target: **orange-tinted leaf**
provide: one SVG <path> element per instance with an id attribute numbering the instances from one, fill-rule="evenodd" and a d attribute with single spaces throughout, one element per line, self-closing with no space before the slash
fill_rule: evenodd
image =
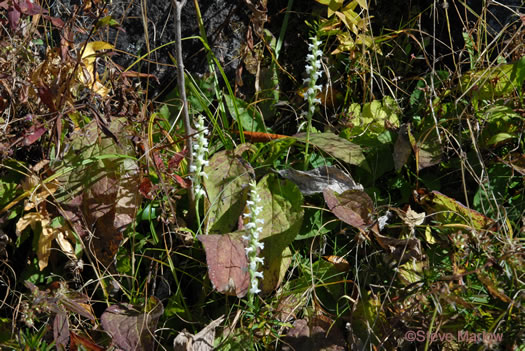
<path id="1" fill-rule="evenodd" d="M 208 267 L 209 277 L 214 287 L 220 292 L 229 295 L 234 295 L 240 298 L 246 295 L 249 285 L 249 274 L 247 270 L 248 264 L 243 243 L 238 239 L 234 238 L 231 233 L 222 235 L 199 235 L 197 238 L 203 243 Z"/>
<path id="2" fill-rule="evenodd" d="M 85 350 L 92 351 L 103 351 L 106 349 L 96 344 L 89 339 L 83 336 L 77 334 L 73 332 L 70 332 L 70 350 L 75 351 L 79 349 L 79 346 L 82 346 Z"/>
<path id="3" fill-rule="evenodd" d="M 139 187 L 139 191 L 142 196 L 148 199 L 153 199 L 152 192 L 154 186 L 149 178 L 144 178 L 141 183 Z"/>
<path id="4" fill-rule="evenodd" d="M 503 302 L 506 303 L 510 303 L 511 299 L 504 293 L 503 289 L 498 288 L 494 283 L 498 280 L 493 277 L 491 278 L 484 273 L 478 272 L 477 271 L 477 276 L 479 280 L 483 283 L 491 295 L 499 299 Z"/>
<path id="5" fill-rule="evenodd" d="M 182 177 L 176 174 L 173 175 L 173 176 L 178 184 L 183 188 L 187 189 L 188 188 L 191 186 L 191 182 L 182 178 Z"/>
<path id="6" fill-rule="evenodd" d="M 342 257 L 338 256 L 331 255 L 329 256 L 323 256 L 323 258 L 334 265 L 338 271 L 349 271 L 350 269 L 350 265 L 348 261 Z"/>

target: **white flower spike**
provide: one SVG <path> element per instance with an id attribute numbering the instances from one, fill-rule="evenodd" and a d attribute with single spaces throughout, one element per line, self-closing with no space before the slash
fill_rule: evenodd
<path id="1" fill-rule="evenodd" d="M 203 167 L 207 166 L 210 162 L 206 160 L 208 151 L 208 141 L 206 137 L 208 134 L 208 130 L 204 123 L 204 118 L 202 115 L 198 115 L 195 126 L 198 133 L 193 137 L 194 141 L 192 153 L 193 159 L 193 163 L 190 168 L 190 172 L 194 174 L 191 177 L 191 178 L 195 193 L 196 199 L 197 200 L 206 194 L 201 184 L 201 177 L 208 178 L 208 175 L 203 171 Z"/>
<path id="2" fill-rule="evenodd" d="M 263 206 L 258 206 L 261 200 L 256 188 L 256 181 L 251 181 L 249 185 L 250 187 L 250 198 L 247 202 L 249 213 L 244 215 L 244 218 L 248 218 L 249 222 L 245 225 L 246 235 L 241 237 L 247 241 L 246 253 L 249 263 L 250 285 L 251 287 L 249 291 L 250 299 L 261 291 L 258 287 L 258 278 L 263 279 L 263 273 L 258 270 L 258 265 L 264 262 L 263 258 L 257 256 L 264 247 L 263 243 L 259 242 L 259 236 L 263 229 L 264 220 L 258 217 L 263 210 Z"/>

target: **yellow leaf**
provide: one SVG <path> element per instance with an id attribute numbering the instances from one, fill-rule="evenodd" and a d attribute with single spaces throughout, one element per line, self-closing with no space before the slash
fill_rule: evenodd
<path id="1" fill-rule="evenodd" d="M 52 243 L 56 236 L 57 232 L 55 229 L 50 226 L 50 222 L 48 218 L 42 217 L 41 221 L 42 231 L 39 238 L 38 242 L 37 253 L 38 262 L 40 271 L 47 267 L 50 254 L 50 250 L 52 245 Z"/>
<path id="2" fill-rule="evenodd" d="M 85 85 L 94 92 L 102 96 L 106 96 L 109 92 L 109 89 L 104 86 L 98 79 L 98 74 L 92 75 L 95 70 L 93 66 L 96 58 L 97 51 L 113 49 L 113 45 L 102 41 L 96 41 L 87 43 L 84 50 L 82 54 L 82 66 L 77 71 L 77 80 Z"/>
<path id="3" fill-rule="evenodd" d="M 434 237 L 431 232 L 431 227 L 427 225 L 425 228 L 425 237 L 426 241 L 430 244 L 435 244 L 436 242 L 435 238 Z"/>
<path id="4" fill-rule="evenodd" d="M 16 225 L 16 232 L 17 236 L 20 236 L 22 232 L 27 226 L 31 226 L 32 229 L 35 230 L 36 223 L 38 223 L 43 217 L 40 213 L 34 212 L 33 212 L 25 214 L 22 218 L 21 217 L 18 221 Z"/>
<path id="5" fill-rule="evenodd" d="M 22 231 L 29 225 L 35 233 L 38 224 L 40 224 L 42 231 L 39 237 L 37 251 L 38 264 L 41 271 L 47 267 L 50 254 L 50 250 L 54 239 L 56 239 L 63 252 L 70 258 L 75 258 L 74 249 L 70 241 L 74 241 L 74 237 L 73 233 L 69 228 L 65 226 L 57 228 L 53 228 L 50 223 L 50 218 L 39 212 L 30 212 L 32 213 L 27 213 L 16 223 L 16 232 L 19 237 Z"/>
<path id="6" fill-rule="evenodd" d="M 357 4 L 358 3 L 361 8 L 366 9 L 368 8 L 367 1 L 365 0 L 356 0 Z"/>
<path id="7" fill-rule="evenodd" d="M 108 43 L 101 41 L 93 41 L 95 42 L 90 42 L 86 45 L 84 50 L 82 54 L 82 60 L 90 69 L 89 65 L 90 67 L 94 62 L 97 50 L 98 51 L 105 50 L 109 50 L 114 48 L 114 46 Z"/>

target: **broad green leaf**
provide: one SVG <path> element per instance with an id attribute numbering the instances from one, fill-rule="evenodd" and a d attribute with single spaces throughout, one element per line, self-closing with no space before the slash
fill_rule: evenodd
<path id="1" fill-rule="evenodd" d="M 351 104 L 348 109 L 347 114 L 349 118 L 349 123 L 353 126 L 345 131 L 345 138 L 360 135 L 376 136 L 390 129 L 400 128 L 400 118 L 401 110 L 394 99 L 388 96 L 385 96 L 382 101 L 378 100 L 373 100 L 372 102 L 366 103 L 362 106 L 356 103 Z"/>
<path id="2" fill-rule="evenodd" d="M 310 135 L 310 144 L 314 145 L 331 156 L 351 164 L 360 166 L 367 170 L 370 170 L 360 146 L 355 144 L 332 133 L 328 132 L 326 133 L 316 133 Z M 294 137 L 299 141 L 306 142 L 306 136 L 304 133 Z"/>
<path id="3" fill-rule="evenodd" d="M 520 135 L 523 121 L 520 115 L 515 112 L 511 107 L 500 105 L 491 105 L 481 114 L 480 119 L 482 119 L 484 127 L 481 133 L 480 142 L 483 147 L 491 147 L 516 138 Z"/>
<path id="4" fill-rule="evenodd" d="M 359 295 L 361 296 L 354 308 L 351 319 L 352 327 L 352 331 L 360 338 L 363 343 L 367 341 L 373 344 L 379 344 L 382 339 L 383 334 L 380 330 L 389 330 L 387 324 L 386 316 L 384 315 L 384 311 L 381 307 L 381 302 L 379 298 L 380 294 L 374 294 L 365 291 Z"/>
<path id="5" fill-rule="evenodd" d="M 204 172 L 209 176 L 203 180 L 208 196 L 208 200 L 205 205 L 208 232 L 227 233 L 233 231 L 245 205 L 247 186 L 253 173 L 252 167 L 241 158 L 235 155 L 230 151 L 225 150 L 215 153 L 209 161 L 209 165 L 204 168 Z"/>
<path id="6" fill-rule="evenodd" d="M 265 259 L 263 268 L 264 276 L 262 283 L 262 291 L 269 292 L 273 290 L 280 284 L 291 261 L 291 255 L 287 248 L 288 245 L 293 242 L 301 227 L 304 212 L 302 207 L 303 201 L 303 197 L 298 187 L 291 181 L 279 179 L 276 174 L 269 174 L 262 178 L 257 185 L 257 190 L 261 198 L 260 206 L 264 207 L 260 217 L 264 220 L 263 230 L 260 236 L 265 246 L 263 253 Z"/>
<path id="7" fill-rule="evenodd" d="M 522 95 L 522 86 L 525 79 L 525 56 L 519 60 L 511 64 L 505 64 L 481 70 L 469 72 L 461 77 L 460 82 L 461 92 L 469 92 L 473 98 L 477 100 L 492 99 L 509 94 L 515 91 Z"/>
<path id="8" fill-rule="evenodd" d="M 235 97 L 232 98 L 230 95 L 226 94 L 224 96 L 226 103 L 227 107 L 234 119 L 241 123 L 243 129 L 247 131 L 258 132 L 264 132 L 265 130 L 263 119 L 260 113 L 255 108 L 251 106 L 246 102 L 242 100 Z M 235 109 L 233 103 L 234 98 L 237 106 L 238 116 L 235 115 Z"/>

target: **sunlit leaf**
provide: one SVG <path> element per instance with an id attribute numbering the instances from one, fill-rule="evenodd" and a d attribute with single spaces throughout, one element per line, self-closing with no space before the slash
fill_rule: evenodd
<path id="1" fill-rule="evenodd" d="M 261 198 L 260 206 L 262 206 L 263 210 L 260 217 L 264 220 L 263 230 L 260 236 L 265 246 L 263 251 L 264 261 L 263 269 L 264 277 L 262 284 L 262 288 L 263 292 L 270 292 L 280 284 L 291 261 L 291 253 L 287 247 L 294 240 L 298 233 L 303 219 L 303 207 L 302 209 L 303 198 L 299 189 L 293 182 L 286 180 L 282 180 L 272 173 L 262 178 L 257 185 L 257 191 Z"/>
<path id="2" fill-rule="evenodd" d="M 203 181 L 208 197 L 205 206 L 207 217 L 208 232 L 212 232 L 227 233 L 233 231 L 239 217 L 242 213 L 246 200 L 247 186 L 252 176 L 253 170 L 250 165 L 241 158 L 234 155 L 232 152 L 224 150 L 216 153 L 210 158 L 208 166 L 204 167 L 204 171 L 208 176 Z"/>
<path id="3" fill-rule="evenodd" d="M 460 80 L 460 84 L 462 92 L 467 92 L 475 99 L 492 99 L 509 94 L 513 92 L 521 92 L 523 83 L 525 79 L 525 56 L 519 60 L 510 64 L 504 64 L 482 70 L 470 72 L 462 76 Z"/>
<path id="4" fill-rule="evenodd" d="M 328 132 L 326 133 L 317 133 L 311 134 L 309 142 L 331 156 L 353 165 L 358 165 L 368 170 L 369 168 L 364 155 L 360 146 L 355 144 L 332 133 Z M 306 135 L 304 133 L 294 136 L 299 141 L 306 142 Z"/>
<path id="5" fill-rule="evenodd" d="M 206 258 L 208 269 L 208 276 L 214 287 L 218 292 L 239 297 L 243 297 L 247 292 L 249 287 L 250 281 L 247 258 L 243 244 L 238 235 L 229 234 L 215 235 L 210 234 L 208 235 L 199 235 L 198 238 L 202 243 L 206 254 Z"/>

